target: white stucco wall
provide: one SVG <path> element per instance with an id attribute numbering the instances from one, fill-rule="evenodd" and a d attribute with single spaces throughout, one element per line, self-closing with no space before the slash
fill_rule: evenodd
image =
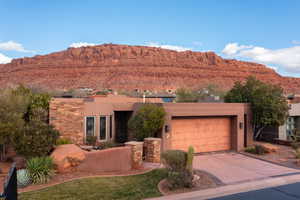
<path id="1" fill-rule="evenodd" d="M 278 131 L 278 136 L 280 140 L 287 140 L 286 128 L 286 124 L 285 124 L 281 126 L 279 126 Z"/>
<path id="2" fill-rule="evenodd" d="M 296 103 L 298 104 L 290 104 L 291 108 L 289 111 L 289 115 L 292 116 L 300 116 L 300 103 Z"/>
<path id="3" fill-rule="evenodd" d="M 298 104 L 290 104 L 289 116 L 293 117 L 300 116 L 300 103 L 296 103 Z M 287 127 L 286 122 L 285 124 L 279 127 L 278 129 L 278 133 L 279 139 L 283 140 L 287 140 L 288 139 L 287 136 Z M 295 124 L 296 127 L 299 125 Z"/>

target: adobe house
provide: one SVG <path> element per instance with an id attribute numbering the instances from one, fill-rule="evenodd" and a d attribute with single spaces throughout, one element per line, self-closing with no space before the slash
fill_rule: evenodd
<path id="1" fill-rule="evenodd" d="M 234 150 L 239 151 L 251 144 L 253 135 L 250 122 L 251 116 L 250 108 L 248 104 L 236 103 L 164 103 L 161 98 L 135 98 L 118 95 L 108 95 L 89 98 L 53 98 L 50 103 L 50 123 L 56 127 L 60 132 L 62 137 L 70 138 L 75 144 L 85 144 L 85 136 L 96 136 L 99 142 L 111 141 L 120 142 L 126 142 L 128 138 L 128 133 L 127 124 L 130 117 L 144 102 L 149 103 L 155 103 L 160 106 L 163 106 L 167 113 L 166 122 L 161 133 L 163 150 L 172 149 L 178 149 L 187 150 L 190 145 L 194 146 L 196 152 L 205 152 L 229 150 Z"/>

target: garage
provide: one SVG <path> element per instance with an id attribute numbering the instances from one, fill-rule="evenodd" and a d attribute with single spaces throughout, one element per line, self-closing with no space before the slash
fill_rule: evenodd
<path id="1" fill-rule="evenodd" d="M 178 149 L 186 151 L 191 144 L 195 148 L 195 152 L 203 152 L 222 151 L 231 149 L 231 117 L 173 117 L 171 121 L 171 127 L 172 125 L 171 133 L 171 149 Z"/>

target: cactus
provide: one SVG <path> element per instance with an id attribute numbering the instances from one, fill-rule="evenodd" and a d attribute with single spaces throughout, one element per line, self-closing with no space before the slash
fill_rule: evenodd
<path id="1" fill-rule="evenodd" d="M 28 170 L 24 169 L 19 169 L 21 170 L 17 170 L 17 185 L 20 189 L 21 188 L 28 186 L 31 182 L 31 181 Z"/>
<path id="2" fill-rule="evenodd" d="M 191 173 L 189 174 L 193 174 L 193 162 L 194 154 L 194 150 L 193 146 L 190 146 L 188 150 L 187 157 L 186 165 L 186 169 Z"/>

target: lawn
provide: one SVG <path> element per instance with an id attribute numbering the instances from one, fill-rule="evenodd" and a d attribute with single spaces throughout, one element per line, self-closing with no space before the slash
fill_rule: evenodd
<path id="1" fill-rule="evenodd" d="M 69 200 L 110 200 L 114 199 L 129 200 L 136 200 L 145 198 L 161 196 L 161 195 L 157 188 L 157 183 L 167 176 L 166 170 L 162 169 L 157 169 L 152 171 L 145 174 L 139 175 L 128 176 L 120 177 L 111 177 L 87 178 L 69 182 L 61 184 L 37 191 L 23 193 L 19 195 L 19 200 L 62 200 L 60 199 Z"/>

